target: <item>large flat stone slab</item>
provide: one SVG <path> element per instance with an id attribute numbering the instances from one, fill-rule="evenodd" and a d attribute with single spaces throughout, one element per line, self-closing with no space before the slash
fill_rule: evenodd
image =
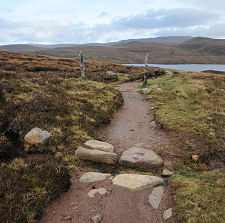
<path id="1" fill-rule="evenodd" d="M 76 151 L 75 153 L 78 157 L 82 159 L 87 160 L 98 163 L 115 164 L 117 162 L 118 158 L 116 154 L 114 153 L 106 152 L 98 150 L 88 149 L 87 149 L 83 147 L 79 147 Z"/>
<path id="2" fill-rule="evenodd" d="M 153 208 L 156 210 L 158 209 L 163 195 L 164 189 L 162 186 L 157 186 L 159 187 L 155 187 L 152 192 L 148 198 L 149 203 L 152 207 Z"/>
<path id="3" fill-rule="evenodd" d="M 137 190 L 144 189 L 148 187 L 153 187 L 161 184 L 165 181 L 161 178 L 156 176 L 143 175 L 135 174 L 120 174 L 122 175 L 118 175 L 112 180 L 113 184 L 114 185 L 119 186 L 132 190 Z"/>
<path id="4" fill-rule="evenodd" d="M 122 165 L 130 167 L 134 167 L 149 168 L 153 166 L 159 166 L 163 164 L 163 161 L 154 151 L 142 148 L 138 146 L 134 146 L 123 152 L 121 157 L 120 158 L 119 163 Z"/>
<path id="5" fill-rule="evenodd" d="M 79 181 L 83 183 L 90 183 L 97 182 L 105 180 L 110 177 L 111 177 L 111 174 L 102 173 L 94 172 L 86 172 L 88 173 L 84 173 L 80 178 Z"/>
<path id="6" fill-rule="evenodd" d="M 90 140 L 85 142 L 85 146 L 89 148 L 89 149 L 102 150 L 100 151 L 110 152 L 114 152 L 114 148 L 113 145 L 112 145 L 108 143 L 96 140 Z"/>

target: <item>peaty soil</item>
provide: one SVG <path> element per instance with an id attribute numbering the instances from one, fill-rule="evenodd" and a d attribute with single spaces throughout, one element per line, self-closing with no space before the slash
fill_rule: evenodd
<path id="1" fill-rule="evenodd" d="M 95 183 L 80 183 L 79 178 L 83 173 L 79 172 L 72 174 L 71 183 L 71 187 L 69 191 L 64 193 L 47 208 L 40 223 L 59 223 L 63 222 L 82 223 L 87 223 L 92 222 L 91 218 L 97 215 L 102 215 L 102 223 L 160 223 L 164 222 L 169 223 L 173 223 L 177 221 L 173 217 L 166 221 L 162 219 L 163 212 L 169 208 L 173 207 L 173 201 L 170 188 L 167 183 L 167 179 L 165 179 L 164 188 L 164 193 L 158 210 L 154 210 L 148 202 L 148 196 L 151 194 L 152 188 L 136 191 L 131 191 L 118 187 L 112 185 L 111 179 Z M 138 86 L 142 83 L 136 82 L 120 84 L 117 88 L 122 92 L 124 100 L 124 105 L 117 113 L 109 125 L 99 129 L 96 133 L 96 138 L 110 143 L 114 145 L 116 153 L 120 155 L 124 150 L 136 144 L 142 145 L 147 148 L 151 148 L 157 152 L 164 160 L 165 164 L 169 169 L 177 156 L 176 145 L 166 133 L 158 128 L 150 125 L 154 118 L 154 112 L 150 109 L 153 105 L 146 101 L 138 92 Z M 96 194 L 94 198 L 88 197 L 88 191 L 103 187 L 108 191 L 105 195 Z"/>

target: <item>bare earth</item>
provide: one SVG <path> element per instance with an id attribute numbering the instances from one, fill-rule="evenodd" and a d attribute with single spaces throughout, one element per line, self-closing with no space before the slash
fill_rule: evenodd
<path id="1" fill-rule="evenodd" d="M 165 182 L 164 192 L 158 211 L 153 209 L 148 202 L 148 196 L 151 194 L 152 188 L 136 191 L 130 191 L 119 187 L 113 186 L 110 179 L 101 182 L 81 184 L 78 180 L 82 173 L 73 173 L 71 180 L 72 185 L 69 191 L 61 195 L 61 197 L 54 201 L 51 206 L 47 208 L 40 223 L 60 223 L 64 222 L 81 223 L 92 223 L 92 217 L 98 215 L 102 215 L 102 223 L 160 223 L 164 222 L 168 223 L 172 223 L 176 222 L 173 217 L 166 221 L 162 219 L 163 212 L 169 208 L 173 207 L 173 202 L 170 189 Z M 153 148 L 162 152 L 157 153 L 164 159 L 166 166 L 170 167 L 171 162 L 176 158 L 175 145 L 167 134 L 161 130 L 150 126 L 150 123 L 153 119 L 153 111 L 149 109 L 152 107 L 137 91 L 137 87 L 141 84 L 137 82 L 120 84 L 117 88 L 122 92 L 124 99 L 124 105 L 117 113 L 109 125 L 98 130 L 97 134 L 97 138 L 110 143 L 114 145 L 116 153 L 120 155 L 122 151 L 136 144 L 141 144 L 148 148 Z M 94 198 L 89 198 L 87 194 L 90 190 L 104 187 L 108 193 L 104 195 L 96 194 Z"/>

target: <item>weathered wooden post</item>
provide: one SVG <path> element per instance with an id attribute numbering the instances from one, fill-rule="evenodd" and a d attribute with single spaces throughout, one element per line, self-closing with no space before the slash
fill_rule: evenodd
<path id="1" fill-rule="evenodd" d="M 84 65 L 83 52 L 81 51 L 79 51 L 80 62 L 81 76 L 83 78 L 85 78 Z"/>
<path id="2" fill-rule="evenodd" d="M 147 84 L 148 70 L 148 54 L 146 54 L 145 59 L 145 67 L 144 76 L 144 80 L 143 85 Z"/>

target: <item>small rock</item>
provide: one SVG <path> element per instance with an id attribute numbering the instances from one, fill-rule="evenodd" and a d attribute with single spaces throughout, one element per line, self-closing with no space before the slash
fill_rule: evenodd
<path id="1" fill-rule="evenodd" d="M 99 223 L 103 220 L 102 219 L 101 215 L 96 215 L 98 216 L 94 216 L 92 219 L 92 222 L 95 223 Z"/>
<path id="2" fill-rule="evenodd" d="M 100 151 L 110 152 L 114 152 L 114 148 L 113 145 L 112 145 L 108 143 L 96 140 L 90 140 L 85 142 L 85 147 L 86 145 L 89 149 L 102 150 Z"/>
<path id="3" fill-rule="evenodd" d="M 69 206 L 72 207 L 76 205 L 75 201 L 74 203 L 73 201 L 72 204 L 71 202 Z"/>
<path id="4" fill-rule="evenodd" d="M 102 181 L 108 178 L 109 177 L 111 177 L 111 174 L 102 173 L 94 172 L 87 172 L 89 173 L 85 173 L 80 177 L 79 181 L 83 183 L 89 183 Z"/>
<path id="5" fill-rule="evenodd" d="M 81 158 L 81 159 L 88 160 L 93 162 L 100 163 L 115 164 L 117 162 L 118 158 L 116 154 L 114 153 L 106 152 L 98 150 L 87 149 L 83 147 L 80 147 L 76 150 L 75 155 L 77 156 Z"/>
<path id="6" fill-rule="evenodd" d="M 34 128 L 26 134 L 24 138 L 26 142 L 28 142 L 30 144 L 44 144 L 51 135 L 48 131 L 45 131 L 39 128 Z"/>
<path id="7" fill-rule="evenodd" d="M 70 216 L 66 216 L 62 218 L 62 220 L 69 221 L 73 220 L 72 219 L 72 217 Z"/>
<path id="8" fill-rule="evenodd" d="M 163 215 L 163 219 L 166 220 L 172 217 L 172 208 L 167 209 L 166 211 L 164 211 Z"/>
<path id="9" fill-rule="evenodd" d="M 152 192 L 148 198 L 148 200 L 151 206 L 156 210 L 158 209 L 163 195 L 164 188 L 161 186 L 157 186 L 159 187 L 155 187 Z"/>
<path id="10" fill-rule="evenodd" d="M 169 177 L 175 174 L 174 173 L 174 172 L 167 169 L 163 169 L 162 176 L 165 177 Z"/>
<path id="11" fill-rule="evenodd" d="M 63 217 L 67 217 L 69 215 L 62 213 L 61 216 Z"/>
<path id="12" fill-rule="evenodd" d="M 94 198 L 96 193 L 100 193 L 98 194 L 103 195 L 107 193 L 106 189 L 104 188 L 100 188 L 98 189 L 94 189 L 88 192 L 88 196 L 91 198 Z"/>
<path id="13" fill-rule="evenodd" d="M 147 94 L 150 93 L 151 90 L 148 88 L 144 88 L 141 90 L 143 94 Z"/>
<path id="14" fill-rule="evenodd" d="M 107 71 L 106 74 L 109 75 L 114 75 L 117 74 L 112 71 Z"/>
<path id="15" fill-rule="evenodd" d="M 156 85 L 152 85 L 150 86 L 149 87 L 149 88 L 154 89 L 158 89 L 158 86 Z"/>
<path id="16" fill-rule="evenodd" d="M 198 161 L 199 157 L 198 155 L 192 155 L 192 160 L 197 161 Z"/>
<path id="17" fill-rule="evenodd" d="M 124 187 L 124 188 L 132 190 L 137 190 L 144 189 L 149 187 L 153 187 L 163 183 L 165 181 L 161 178 L 156 176 L 143 175 L 135 174 L 120 174 L 122 175 L 117 175 L 113 180 L 113 185 Z"/>
<path id="18" fill-rule="evenodd" d="M 152 121 L 150 124 L 151 127 L 156 128 L 157 126 L 155 121 Z"/>
<path id="19" fill-rule="evenodd" d="M 148 96 L 146 99 L 146 100 L 150 100 L 154 98 L 152 96 Z"/>
<path id="20" fill-rule="evenodd" d="M 168 74 L 172 74 L 172 72 L 168 70 L 164 71 Z"/>
<path id="21" fill-rule="evenodd" d="M 151 168 L 153 166 L 159 166 L 163 164 L 163 162 L 162 160 L 154 151 L 142 148 L 137 146 L 133 146 L 127 150 L 125 150 L 120 158 L 119 163 L 122 165 L 130 167 L 139 167 L 147 169 Z"/>
<path id="22" fill-rule="evenodd" d="M 151 107 L 150 110 L 154 110 L 154 107 Z"/>

